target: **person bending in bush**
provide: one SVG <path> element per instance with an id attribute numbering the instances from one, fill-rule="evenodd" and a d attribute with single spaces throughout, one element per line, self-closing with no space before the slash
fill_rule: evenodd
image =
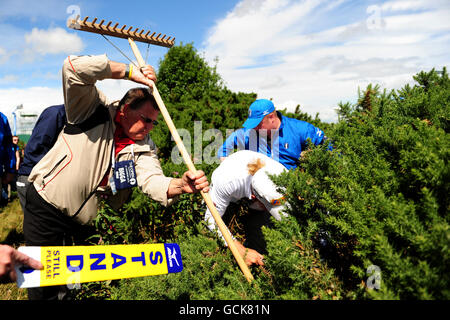
<path id="1" fill-rule="evenodd" d="M 260 265 L 264 265 L 263 256 L 266 252 L 266 244 L 261 229 L 262 225 L 269 225 L 271 216 L 278 220 L 285 214 L 281 211 L 285 208 L 284 204 L 284 197 L 277 190 L 276 186 L 270 179 L 269 175 L 277 175 L 287 170 L 282 164 L 260 153 L 246 150 L 235 152 L 235 153 L 226 158 L 212 174 L 210 195 L 220 215 L 223 216 L 227 208 L 231 202 L 236 202 L 242 199 L 248 199 L 252 202 L 249 207 L 249 212 L 244 223 L 244 227 L 246 235 L 246 242 L 242 244 L 234 238 L 233 239 L 240 253 L 244 259 L 247 265 L 255 264 Z M 205 220 L 208 226 L 211 231 L 215 230 L 224 242 L 223 234 L 216 227 L 213 217 L 209 209 L 207 209 L 205 215 Z"/>
<path id="2" fill-rule="evenodd" d="M 181 193 L 208 192 L 209 188 L 207 179 L 203 172 L 199 171 L 195 174 L 186 171 L 180 179 L 164 176 L 156 151 L 156 147 L 149 137 L 149 132 L 157 122 L 159 111 L 156 101 L 148 88 L 156 78 L 154 70 L 150 65 L 140 68 L 109 60 L 105 54 L 96 56 L 69 56 L 64 62 L 62 72 L 64 101 L 67 123 L 52 148 L 34 167 L 29 176 L 30 184 L 26 192 L 26 201 L 24 213 L 24 233 L 26 245 L 43 246 L 67 245 L 67 236 L 78 233 L 82 225 L 89 225 L 97 215 L 99 196 L 106 197 L 108 203 L 116 210 L 130 197 L 133 187 L 137 186 L 148 196 L 164 205 L 170 205 Z M 95 86 L 96 82 L 105 79 L 124 79 L 133 81 L 147 87 L 130 89 L 120 101 L 111 101 Z M 29 299 L 53 299 L 57 297 L 58 290 L 45 291 L 40 288 L 29 289 Z"/>

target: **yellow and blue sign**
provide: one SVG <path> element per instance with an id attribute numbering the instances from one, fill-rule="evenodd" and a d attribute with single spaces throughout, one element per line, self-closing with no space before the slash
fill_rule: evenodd
<path id="1" fill-rule="evenodd" d="M 36 270 L 16 265 L 16 271 L 18 276 L 17 283 L 19 288 L 37 287 L 58 285 L 75 284 L 79 283 L 156 275 L 181 272 L 183 268 L 180 249 L 177 243 L 162 244 L 116 245 L 92 246 L 66 246 L 44 247 L 19 247 L 20 251 L 41 262 L 44 266 L 44 270 Z"/>

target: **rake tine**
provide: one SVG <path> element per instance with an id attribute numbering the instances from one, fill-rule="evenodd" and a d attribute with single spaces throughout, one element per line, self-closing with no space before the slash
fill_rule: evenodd
<path id="1" fill-rule="evenodd" d="M 131 38 L 137 41 L 171 48 L 175 42 L 175 37 L 164 35 L 161 39 L 161 32 L 155 37 L 156 32 L 147 31 L 143 29 L 135 28 L 131 26 L 124 25 L 119 28 L 119 23 L 117 22 L 112 26 L 113 22 L 109 21 L 106 25 L 104 18 L 97 24 L 98 18 L 94 17 L 92 21 L 88 22 L 89 17 L 87 16 L 80 20 L 78 15 L 78 17 L 69 21 L 68 22 L 68 26 L 74 29 L 122 38 Z"/>

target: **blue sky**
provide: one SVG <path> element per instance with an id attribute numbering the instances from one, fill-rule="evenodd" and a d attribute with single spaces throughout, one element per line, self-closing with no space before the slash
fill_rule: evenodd
<path id="1" fill-rule="evenodd" d="M 99 35 L 71 30 L 66 27 L 66 20 L 79 9 L 81 17 L 94 17 L 175 36 L 177 43 L 192 43 L 211 65 L 218 56 L 217 70 L 232 91 L 256 92 L 259 98 L 272 98 L 277 108 L 293 109 L 299 103 L 302 110 L 314 115 L 318 112 L 323 121 L 337 121 L 335 109 L 340 101 L 356 101 L 358 87 L 364 88 L 370 83 L 379 84 L 382 88 L 395 89 L 412 82 L 412 76 L 421 70 L 440 69 L 450 63 L 450 0 L 351 1 L 347 0 L 235 0 L 213 1 L 199 0 L 185 1 L 177 0 L 155 1 L 99 1 L 47 0 L 36 1 L 0 0 L 0 110 L 8 115 L 15 106 L 22 103 L 25 110 L 41 110 L 48 105 L 62 103 L 61 77 L 60 70 L 63 61 L 68 54 L 107 54 L 110 59 L 123 62 L 128 61 Z M 97 85 L 111 98 L 120 98 L 131 84 L 127 81 L 106 80 Z M 168 49 L 150 45 L 148 62 L 156 67 Z M 129 56 L 134 57 L 125 39 L 109 38 Z M 139 44 L 142 54 L 146 56 L 147 45 Z"/>
<path id="2" fill-rule="evenodd" d="M 89 16 L 89 21 L 96 17 L 107 21 L 111 20 L 122 25 L 134 26 L 175 36 L 177 44 L 193 42 L 196 47 L 200 45 L 203 39 L 214 22 L 235 5 L 237 1 L 218 1 L 211 6 L 211 1 L 197 1 L 193 4 L 189 1 L 128 1 L 126 7 L 123 1 L 84 1 L 77 2 L 72 0 L 19 1 L 15 0 L 11 1 L 0 0 L 1 11 L 0 16 L 0 26 L 9 32 L 4 32 L 0 37 L 2 43 L 1 47 L 12 56 L 7 63 L 1 63 L 1 75 L 8 75 L 20 77 L 20 81 L 0 81 L 1 88 L 25 88 L 42 83 L 42 74 L 47 85 L 58 86 L 60 79 L 52 79 L 60 68 L 65 57 L 69 54 L 98 54 L 107 53 L 110 59 L 121 61 L 125 58 L 99 35 L 76 31 L 65 28 L 66 19 L 79 12 L 82 18 Z M 27 37 L 35 29 L 48 33 L 56 28 L 60 28 L 82 40 L 81 46 L 68 43 L 65 47 L 59 48 L 58 52 L 52 52 L 44 46 L 42 53 L 36 51 L 32 44 L 27 43 Z M 160 58 L 167 52 L 167 48 L 151 46 L 149 50 L 149 63 L 157 67 Z M 126 40 L 109 38 L 129 56 L 133 57 Z M 138 44 L 145 58 L 147 48 L 145 44 Z M 44 41 L 38 41 L 36 45 L 44 44 Z"/>

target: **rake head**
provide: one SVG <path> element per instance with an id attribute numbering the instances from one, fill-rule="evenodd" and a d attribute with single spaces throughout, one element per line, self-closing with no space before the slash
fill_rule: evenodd
<path id="1" fill-rule="evenodd" d="M 101 20 L 99 24 L 95 22 L 99 19 L 95 18 L 90 22 L 87 21 L 89 17 L 87 15 L 82 21 L 78 17 L 75 19 L 70 19 L 67 26 L 72 29 L 107 35 L 126 39 L 130 38 L 137 41 L 151 44 L 171 48 L 175 42 L 175 38 L 170 36 L 167 39 L 165 33 L 161 38 L 161 32 L 155 36 L 156 32 L 150 33 L 150 31 L 146 31 L 143 29 L 135 28 L 131 26 L 127 27 L 125 24 L 120 28 L 118 27 L 119 23 L 115 23 L 112 27 L 112 22 L 110 21 L 106 24 L 104 24 L 105 20 Z"/>

